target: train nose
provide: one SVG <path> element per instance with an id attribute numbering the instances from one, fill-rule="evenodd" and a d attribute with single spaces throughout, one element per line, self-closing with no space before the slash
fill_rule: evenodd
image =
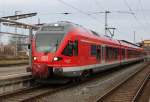
<path id="1" fill-rule="evenodd" d="M 48 71 L 48 66 L 45 64 L 34 64 L 32 67 L 32 73 L 34 77 L 43 78 L 47 78 L 49 74 Z"/>

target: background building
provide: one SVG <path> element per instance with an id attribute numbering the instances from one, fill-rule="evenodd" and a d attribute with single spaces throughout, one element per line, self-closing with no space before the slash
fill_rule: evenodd
<path id="1" fill-rule="evenodd" d="M 145 50 L 148 60 L 150 60 L 150 40 L 145 40 L 140 43 L 141 47 L 143 47 Z"/>

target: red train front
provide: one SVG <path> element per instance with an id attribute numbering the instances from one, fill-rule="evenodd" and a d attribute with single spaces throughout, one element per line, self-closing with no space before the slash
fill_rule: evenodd
<path id="1" fill-rule="evenodd" d="M 142 49 L 136 46 L 120 41 L 105 37 L 98 35 L 96 32 L 88 30 L 78 25 L 72 23 L 66 22 L 55 22 L 57 23 L 53 23 L 42 26 L 36 34 L 32 42 L 32 53 L 33 57 L 32 70 L 33 76 L 37 78 L 49 78 L 55 76 L 71 77 L 75 77 L 80 76 L 107 69 L 124 64 L 125 64 L 141 60 L 143 59 L 142 55 L 143 51 Z"/>
<path id="2" fill-rule="evenodd" d="M 79 65 L 78 57 L 78 39 L 77 37 L 78 27 L 74 27 L 77 25 L 73 25 L 69 23 L 57 22 L 58 23 L 47 24 L 49 25 L 44 25 L 36 34 L 32 43 L 32 49 L 33 61 L 32 68 L 33 76 L 43 78 L 45 78 L 53 76 L 62 76 L 66 75 L 67 76 L 73 75 L 75 74 L 69 73 L 67 73 L 69 70 L 70 65 L 71 67 Z"/>

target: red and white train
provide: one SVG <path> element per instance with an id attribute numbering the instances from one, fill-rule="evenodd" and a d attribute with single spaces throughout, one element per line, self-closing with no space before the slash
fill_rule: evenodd
<path id="1" fill-rule="evenodd" d="M 32 53 L 33 57 L 32 64 L 32 73 L 34 77 L 41 79 L 46 79 L 51 78 L 55 76 L 59 78 L 66 77 L 78 77 L 82 76 L 96 72 L 108 69 L 125 64 L 143 60 L 143 49 L 137 46 L 124 41 L 121 41 L 113 39 L 108 37 L 102 36 L 93 31 L 87 29 L 79 25 L 68 22 L 63 22 L 61 21 L 59 22 L 43 25 L 35 35 L 32 41 Z"/>

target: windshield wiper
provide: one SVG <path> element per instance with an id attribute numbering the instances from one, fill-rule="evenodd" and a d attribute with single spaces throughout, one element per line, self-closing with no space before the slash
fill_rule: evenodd
<path id="1" fill-rule="evenodd" d="M 57 38 L 56 47 L 56 52 L 57 50 L 58 44 L 58 40 Z"/>
<path id="2" fill-rule="evenodd" d="M 51 51 L 49 50 L 45 50 L 44 53 L 46 55 Z"/>

